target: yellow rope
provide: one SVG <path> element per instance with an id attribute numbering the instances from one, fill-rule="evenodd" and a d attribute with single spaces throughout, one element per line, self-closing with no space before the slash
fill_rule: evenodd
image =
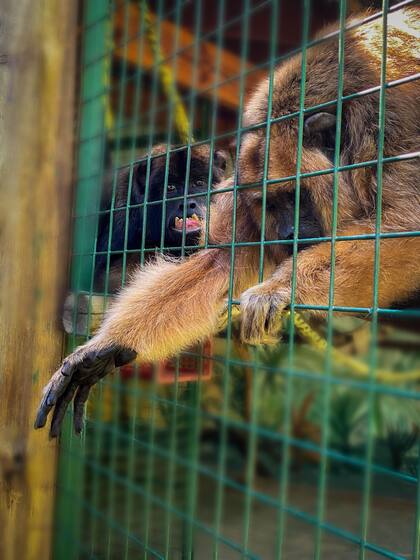
<path id="1" fill-rule="evenodd" d="M 328 345 L 327 340 L 322 337 L 303 319 L 302 315 L 295 311 L 294 316 L 294 324 L 299 334 L 311 344 L 318 352 L 326 353 Z M 355 376 L 362 377 L 368 377 L 370 372 L 369 365 L 345 353 L 333 347 L 331 351 L 335 361 L 344 366 L 350 368 Z M 411 370 L 401 373 L 397 373 L 384 369 L 380 368 L 375 370 L 375 379 L 387 383 L 396 383 L 396 384 L 420 380 L 420 370 Z M 240 306 L 233 304 L 231 310 L 231 318 L 233 322 L 240 318 Z M 221 318 L 219 325 L 220 331 L 226 327 L 228 319 L 228 313 L 226 309 Z M 288 309 L 281 314 L 281 319 L 290 319 L 291 312 Z"/>
<path id="2" fill-rule="evenodd" d="M 161 49 L 156 36 L 155 25 L 153 18 L 145 0 L 143 2 L 144 18 L 147 36 L 156 64 L 158 63 L 161 82 L 165 93 L 170 102 L 174 104 L 174 119 L 178 134 L 182 143 L 186 144 L 190 141 L 193 141 L 191 134 L 189 121 L 187 116 L 186 111 L 179 94 L 175 83 L 171 69 L 167 65 L 162 63 L 163 58 Z"/>
<path id="3" fill-rule="evenodd" d="M 114 46 L 113 42 L 111 20 L 109 19 L 105 22 L 106 28 L 105 45 L 107 54 L 103 61 L 104 83 L 104 95 L 105 115 L 104 113 L 105 130 L 109 132 L 114 129 L 114 117 L 111 100 L 111 58 Z"/>

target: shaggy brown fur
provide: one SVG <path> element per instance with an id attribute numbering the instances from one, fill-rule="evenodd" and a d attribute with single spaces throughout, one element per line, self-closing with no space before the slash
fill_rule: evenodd
<path id="1" fill-rule="evenodd" d="M 121 347 L 135 350 L 144 360 L 158 360 L 175 353 L 213 333 L 228 290 L 232 255 L 229 248 L 221 247 L 198 253 L 182 263 L 160 262 L 139 271 L 112 307 L 95 337 L 69 357 L 47 386 L 37 422 L 38 427 L 44 425 L 49 411 L 56 403 L 52 432 L 57 433 L 62 412 L 71 398 L 74 384 L 79 387 L 75 406 L 79 412 L 87 396 L 85 386 L 90 384 L 88 369 L 104 374 L 111 365 L 121 363 Z M 272 244 L 265 247 L 265 282 L 257 285 L 260 247 L 235 247 L 234 296 L 241 297 L 242 337 L 246 342 L 257 343 L 278 340 L 275 313 L 290 304 L 293 260 L 283 244 Z M 418 185 L 418 159 L 383 164 L 381 232 L 415 231 L 420 229 L 420 191 Z M 343 241 L 336 243 L 334 302 L 337 306 L 371 307 L 373 303 L 374 240 Z M 420 239 L 416 237 L 381 239 L 378 304 L 386 308 L 420 290 Z M 377 204 L 377 165 L 369 165 L 355 170 L 339 172 L 338 181 L 338 235 L 374 233 Z M 344 102 L 340 165 L 375 160 L 378 154 L 379 95 L 378 91 Z M 345 33 L 344 95 L 366 90 L 380 84 L 382 36 L 381 18 Z M 387 89 L 384 158 L 418 150 L 419 92 L 418 81 Z M 414 75 L 419 69 L 415 52 L 418 40 L 419 10 L 411 9 L 388 15 L 387 82 Z M 307 247 L 297 255 L 295 302 L 311 305 L 328 305 L 331 267 L 331 243 L 324 242 Z M 338 87 L 338 41 L 336 36 L 308 50 L 305 106 L 309 107 L 336 99 Z M 293 118 L 276 122 L 271 128 L 268 173 L 269 180 L 295 176 L 298 141 L 298 119 Z M 272 117 L 276 118 L 299 110 L 301 56 L 295 56 L 277 69 L 274 78 Z M 259 241 L 261 237 L 261 186 L 237 190 L 236 228 L 234 241 Z M 263 166 L 266 130 L 264 126 L 243 135 L 237 172 L 241 183 L 261 183 Z M 331 235 L 334 175 L 330 173 L 302 179 L 300 187 L 308 192 L 324 235 Z M 233 193 L 215 193 L 210 219 L 210 244 L 232 243 Z M 278 240 L 278 217 L 282 211 L 282 193 L 295 189 L 295 180 L 269 183 L 265 239 Z M 265 81 L 258 86 L 245 111 L 244 124 L 248 126 L 266 122 L 269 84 Z M 304 139 L 300 173 L 332 168 L 332 162 L 319 144 Z M 335 105 L 321 110 L 335 114 Z M 80 412 L 75 421 L 80 428 Z"/>

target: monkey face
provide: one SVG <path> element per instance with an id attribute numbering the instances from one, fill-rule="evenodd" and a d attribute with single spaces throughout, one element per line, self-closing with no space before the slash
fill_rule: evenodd
<path id="1" fill-rule="evenodd" d="M 197 244 L 205 218 L 206 212 L 206 198 L 203 194 L 207 189 L 207 180 L 204 178 L 200 179 L 194 179 L 185 190 L 185 184 L 181 184 L 175 180 L 168 183 L 167 192 L 165 228 L 165 244 L 169 246 L 180 246 L 182 242 L 183 231 L 185 230 L 185 244 L 190 245 Z M 179 198 L 183 196 L 186 189 L 186 198 L 180 200 Z M 191 197 L 192 194 L 197 194 L 197 196 Z"/>
<path id="2" fill-rule="evenodd" d="M 264 174 L 267 181 L 267 194 L 294 191 L 296 187 L 296 174 L 300 175 L 300 188 L 307 190 L 322 232 L 327 236 L 331 234 L 333 211 L 333 195 L 336 188 L 338 202 L 336 219 L 338 232 L 345 230 L 349 224 L 375 214 L 376 184 L 375 167 L 369 166 L 333 172 L 334 163 L 339 163 L 340 167 L 373 160 L 377 157 L 377 129 L 379 105 L 379 96 L 375 94 L 342 102 L 338 128 L 336 120 L 339 67 L 337 37 L 331 37 L 328 41 L 308 49 L 307 57 L 303 122 L 298 115 L 301 109 L 302 60 L 300 55 L 293 57 L 278 67 L 273 77 L 272 102 L 268 104 L 270 88 L 268 79 L 261 83 L 250 98 L 244 113 L 243 124 L 248 130 L 242 135 L 238 165 L 240 184 L 254 184 L 260 191 Z M 359 37 L 356 32 L 347 38 L 346 47 L 348 51 L 343 73 L 343 89 L 347 98 L 356 91 L 363 91 L 377 82 L 372 51 L 360 50 Z M 261 209 L 252 209 L 253 191 L 243 189 L 240 196 L 247 201 L 257 229 L 261 220 Z M 273 225 L 267 234 L 272 238 L 275 234 L 277 225 L 268 220 Z M 390 121 L 385 130 L 385 143 L 392 128 Z M 390 138 L 393 143 L 398 125 L 396 121 Z M 410 119 L 406 118 L 403 126 L 412 127 Z M 396 111 L 400 119 L 409 113 Z M 271 118 L 270 129 L 267 135 L 267 123 Z"/>
<path id="3" fill-rule="evenodd" d="M 297 127 L 282 122 L 281 126 L 276 125 L 272 127 L 268 157 L 267 180 L 265 206 L 265 239 L 290 241 L 280 247 L 288 254 L 292 253 L 295 234 L 296 181 Z M 246 134 L 241 146 L 238 170 L 240 184 L 254 184 L 255 188 L 241 190 L 241 196 L 247 204 L 256 228 L 261 224 L 263 197 L 262 187 L 264 159 L 266 155 L 264 130 Z M 325 189 L 320 211 L 318 200 L 314 197 L 309 180 L 301 179 L 299 202 L 298 250 L 308 247 L 327 232 L 327 221 L 322 210 L 330 198 L 332 187 Z M 303 160 L 308 158 L 312 148 L 306 148 L 306 139 L 312 137 L 312 132 L 308 129 L 302 149 Z M 321 153 L 320 161 L 312 162 L 312 166 L 326 162 L 326 156 Z M 328 163 L 323 167 L 329 167 Z"/>
<path id="4" fill-rule="evenodd" d="M 211 179 L 210 189 L 222 180 L 226 165 L 226 159 L 223 152 L 216 151 L 211 158 L 209 147 L 204 145 L 192 147 L 189 154 L 186 148 L 176 148 L 172 146 L 168 158 L 166 145 L 159 145 L 154 147 L 151 153 L 150 161 L 144 159 L 134 166 L 132 172 L 126 166 L 119 174 L 114 188 L 110 181 L 104 193 L 99 223 L 96 250 L 98 254 L 95 260 L 95 289 L 102 289 L 104 273 L 109 265 L 113 268 L 114 289 L 121 285 L 122 257 L 124 249 L 130 251 L 128 256 L 133 265 L 139 263 L 139 253 L 143 246 L 147 249 L 154 249 L 163 246 L 177 256 L 183 241 L 183 232 L 185 231 L 184 245 L 191 247 L 198 244 L 206 213 L 208 184 Z M 112 194 L 114 195 L 114 209 L 110 213 Z M 146 258 L 152 256 L 154 252 L 146 252 Z M 110 216 L 112 216 L 112 232 L 110 228 Z"/>
<path id="5" fill-rule="evenodd" d="M 147 220 L 146 245 L 159 245 L 162 238 L 162 229 L 164 233 L 164 244 L 168 247 L 178 247 L 182 245 L 183 234 L 185 230 L 185 244 L 190 246 L 198 243 L 206 215 L 207 197 L 208 190 L 220 181 L 223 176 L 226 164 L 226 160 L 223 153 L 216 151 L 210 159 L 210 152 L 207 146 L 193 147 L 189 157 L 186 149 L 172 152 L 166 161 L 166 147 L 164 153 L 152 160 L 149 173 L 148 188 L 146 190 L 146 178 L 147 172 L 144 165 L 137 168 L 136 173 L 136 189 L 143 201 L 147 197 Z M 210 175 L 213 184 L 208 185 Z M 212 164 L 211 175 L 209 168 Z M 165 181 L 167 186 L 165 193 Z"/>
<path id="6" fill-rule="evenodd" d="M 293 254 L 293 242 L 295 235 L 295 220 L 296 194 L 295 190 L 278 189 L 277 191 L 273 190 L 267 192 L 265 208 L 265 239 L 270 241 L 275 240 L 282 240 L 290 242 L 282 244 L 282 248 L 287 255 Z M 318 215 L 315 204 L 313 203 L 309 190 L 301 187 L 299 201 L 299 209 L 298 232 L 297 236 L 298 242 L 298 250 L 302 250 L 316 242 L 316 239 L 323 236 L 322 223 Z M 253 192 L 253 203 L 251 207 L 256 220 L 261 220 L 262 201 L 262 192 Z"/>
<path id="7" fill-rule="evenodd" d="M 274 222 L 274 227 L 268 229 L 266 237 L 270 234 L 270 229 L 277 233 L 277 239 L 284 240 L 293 241 L 295 232 L 295 217 L 296 193 L 292 191 L 288 192 L 281 192 L 274 196 L 270 195 L 267 202 L 267 213 L 271 215 L 270 219 Z M 308 247 L 311 243 L 305 240 L 313 240 L 322 236 L 322 230 L 320 221 L 316 213 L 315 207 L 311 199 L 309 191 L 304 188 L 300 191 L 299 209 L 298 232 L 297 236 L 298 240 L 303 240 L 303 244 L 298 242 L 298 250 Z M 285 249 L 288 254 L 293 253 L 293 243 L 285 245 Z"/>
<path id="8" fill-rule="evenodd" d="M 261 221 L 262 184 L 265 171 L 266 185 L 266 226 L 265 237 L 269 239 L 289 240 L 294 238 L 296 188 L 296 177 L 299 173 L 300 199 L 298 239 L 313 239 L 329 234 L 331 230 L 334 182 L 338 183 L 339 210 L 337 221 L 340 227 L 342 220 L 353 212 L 354 206 L 350 197 L 346 174 L 321 173 L 334 167 L 336 142 L 336 107 L 330 106 L 325 110 L 304 113 L 300 140 L 299 118 L 295 115 L 300 105 L 300 59 L 296 58 L 276 72 L 271 118 L 276 120 L 270 124 L 268 149 L 267 144 L 267 128 L 268 82 L 262 83 L 249 102 L 244 115 L 244 126 L 252 128 L 241 137 L 240 154 L 238 164 L 238 180 L 241 185 L 252 184 L 253 188 L 241 190 L 240 196 L 247 204 L 257 229 Z M 315 105 L 327 101 L 330 94 L 333 99 L 334 93 L 314 88 L 312 81 L 317 80 L 315 55 L 308 66 L 306 90 L 319 96 L 311 101 Z M 343 108 L 341 123 L 342 136 L 339 147 L 348 156 L 351 151 L 345 146 L 346 112 Z M 299 244 L 299 249 L 309 246 L 309 242 Z M 342 208 L 346 208 L 346 214 L 340 215 Z"/>

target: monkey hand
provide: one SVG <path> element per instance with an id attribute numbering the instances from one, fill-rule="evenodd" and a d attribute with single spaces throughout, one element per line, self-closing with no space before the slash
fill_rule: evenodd
<path id="1" fill-rule="evenodd" d="M 45 426 L 50 411 L 54 408 L 50 430 L 50 437 L 58 437 L 63 419 L 69 403 L 73 400 L 74 415 L 73 420 L 75 432 L 79 434 L 82 430 L 83 425 L 84 407 L 89 395 L 90 389 L 102 378 L 116 368 L 131 362 L 137 355 L 135 351 L 115 345 L 104 346 L 99 344 L 95 337 L 87 343 L 79 347 L 64 360 L 60 368 L 55 372 L 50 381 L 43 390 L 43 396 L 40 404 L 35 422 L 35 428 L 41 428 Z"/>
<path id="2" fill-rule="evenodd" d="M 282 324 L 281 312 L 290 304 L 290 289 L 273 286 L 269 281 L 255 286 L 245 291 L 240 298 L 241 310 L 241 338 L 243 342 L 254 345 L 261 344 L 274 344 L 279 341 Z"/>

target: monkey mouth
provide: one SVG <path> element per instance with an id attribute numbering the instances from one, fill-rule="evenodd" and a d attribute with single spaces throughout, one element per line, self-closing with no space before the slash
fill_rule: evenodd
<path id="1" fill-rule="evenodd" d="M 184 227 L 187 234 L 194 233 L 200 231 L 202 227 L 202 219 L 195 213 L 190 216 L 187 216 L 185 220 L 185 227 L 184 225 L 184 221 L 182 217 L 175 217 L 174 221 L 174 225 L 172 226 L 172 230 L 182 234 Z"/>

